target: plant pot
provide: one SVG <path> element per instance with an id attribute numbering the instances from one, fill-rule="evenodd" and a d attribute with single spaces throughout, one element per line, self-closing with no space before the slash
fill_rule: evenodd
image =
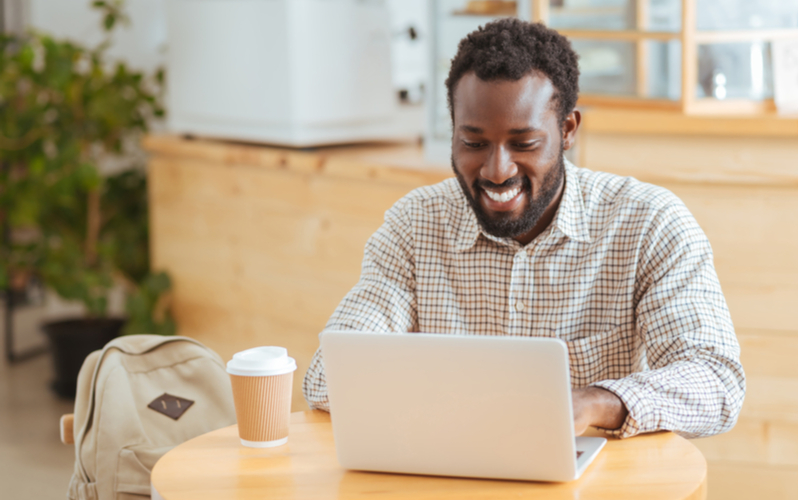
<path id="1" fill-rule="evenodd" d="M 117 318 L 84 318 L 51 322 L 43 324 L 42 329 L 50 341 L 56 377 L 51 386 L 55 393 L 62 398 L 74 399 L 76 394 L 77 380 L 80 369 L 86 357 L 92 352 L 103 348 L 105 344 L 117 337 L 126 320 Z"/>

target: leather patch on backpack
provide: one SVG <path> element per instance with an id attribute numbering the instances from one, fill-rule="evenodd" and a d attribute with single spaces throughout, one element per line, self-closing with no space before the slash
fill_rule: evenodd
<path id="1" fill-rule="evenodd" d="M 176 420 L 195 402 L 193 401 L 164 393 L 147 405 L 148 407 L 173 419 Z"/>

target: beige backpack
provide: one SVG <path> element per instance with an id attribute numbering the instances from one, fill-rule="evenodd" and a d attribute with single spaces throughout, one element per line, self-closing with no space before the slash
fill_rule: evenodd
<path id="1" fill-rule="evenodd" d="M 150 497 L 150 472 L 158 459 L 175 446 L 201 434 L 236 423 L 230 381 L 223 362 L 217 354 L 197 341 L 184 337 L 166 337 L 154 335 L 132 335 L 118 338 L 108 343 L 103 350 L 94 352 L 85 359 L 79 375 L 74 415 L 76 462 L 67 497 L 72 500 L 142 500 Z"/>

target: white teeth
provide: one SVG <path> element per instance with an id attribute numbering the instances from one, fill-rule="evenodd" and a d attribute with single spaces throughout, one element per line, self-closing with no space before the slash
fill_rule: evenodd
<path id="1" fill-rule="evenodd" d="M 509 201 L 520 193 L 521 187 L 517 187 L 510 190 L 506 191 L 502 193 L 497 193 L 487 190 L 483 191 L 494 201 L 503 203 Z"/>

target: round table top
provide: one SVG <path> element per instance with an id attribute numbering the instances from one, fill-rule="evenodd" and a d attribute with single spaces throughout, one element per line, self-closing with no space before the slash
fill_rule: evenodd
<path id="1" fill-rule="evenodd" d="M 554 483 L 437 477 L 353 471 L 342 468 L 337 462 L 329 414 L 321 411 L 294 412 L 291 417 L 289 443 L 275 448 L 258 449 L 241 446 L 236 425 L 204 434 L 179 445 L 161 458 L 152 470 L 151 479 L 154 500 L 299 499 L 352 499 L 366 497 L 388 499 L 463 499 L 512 498 L 534 496 L 538 499 L 573 498 L 621 499 L 629 498 L 657 500 L 664 499 L 704 499 L 706 495 L 706 462 L 699 450 L 687 440 L 669 432 L 652 433 L 622 440 L 612 438 L 579 479 L 568 483 Z M 590 431 L 587 435 L 604 435 L 597 431 Z"/>

